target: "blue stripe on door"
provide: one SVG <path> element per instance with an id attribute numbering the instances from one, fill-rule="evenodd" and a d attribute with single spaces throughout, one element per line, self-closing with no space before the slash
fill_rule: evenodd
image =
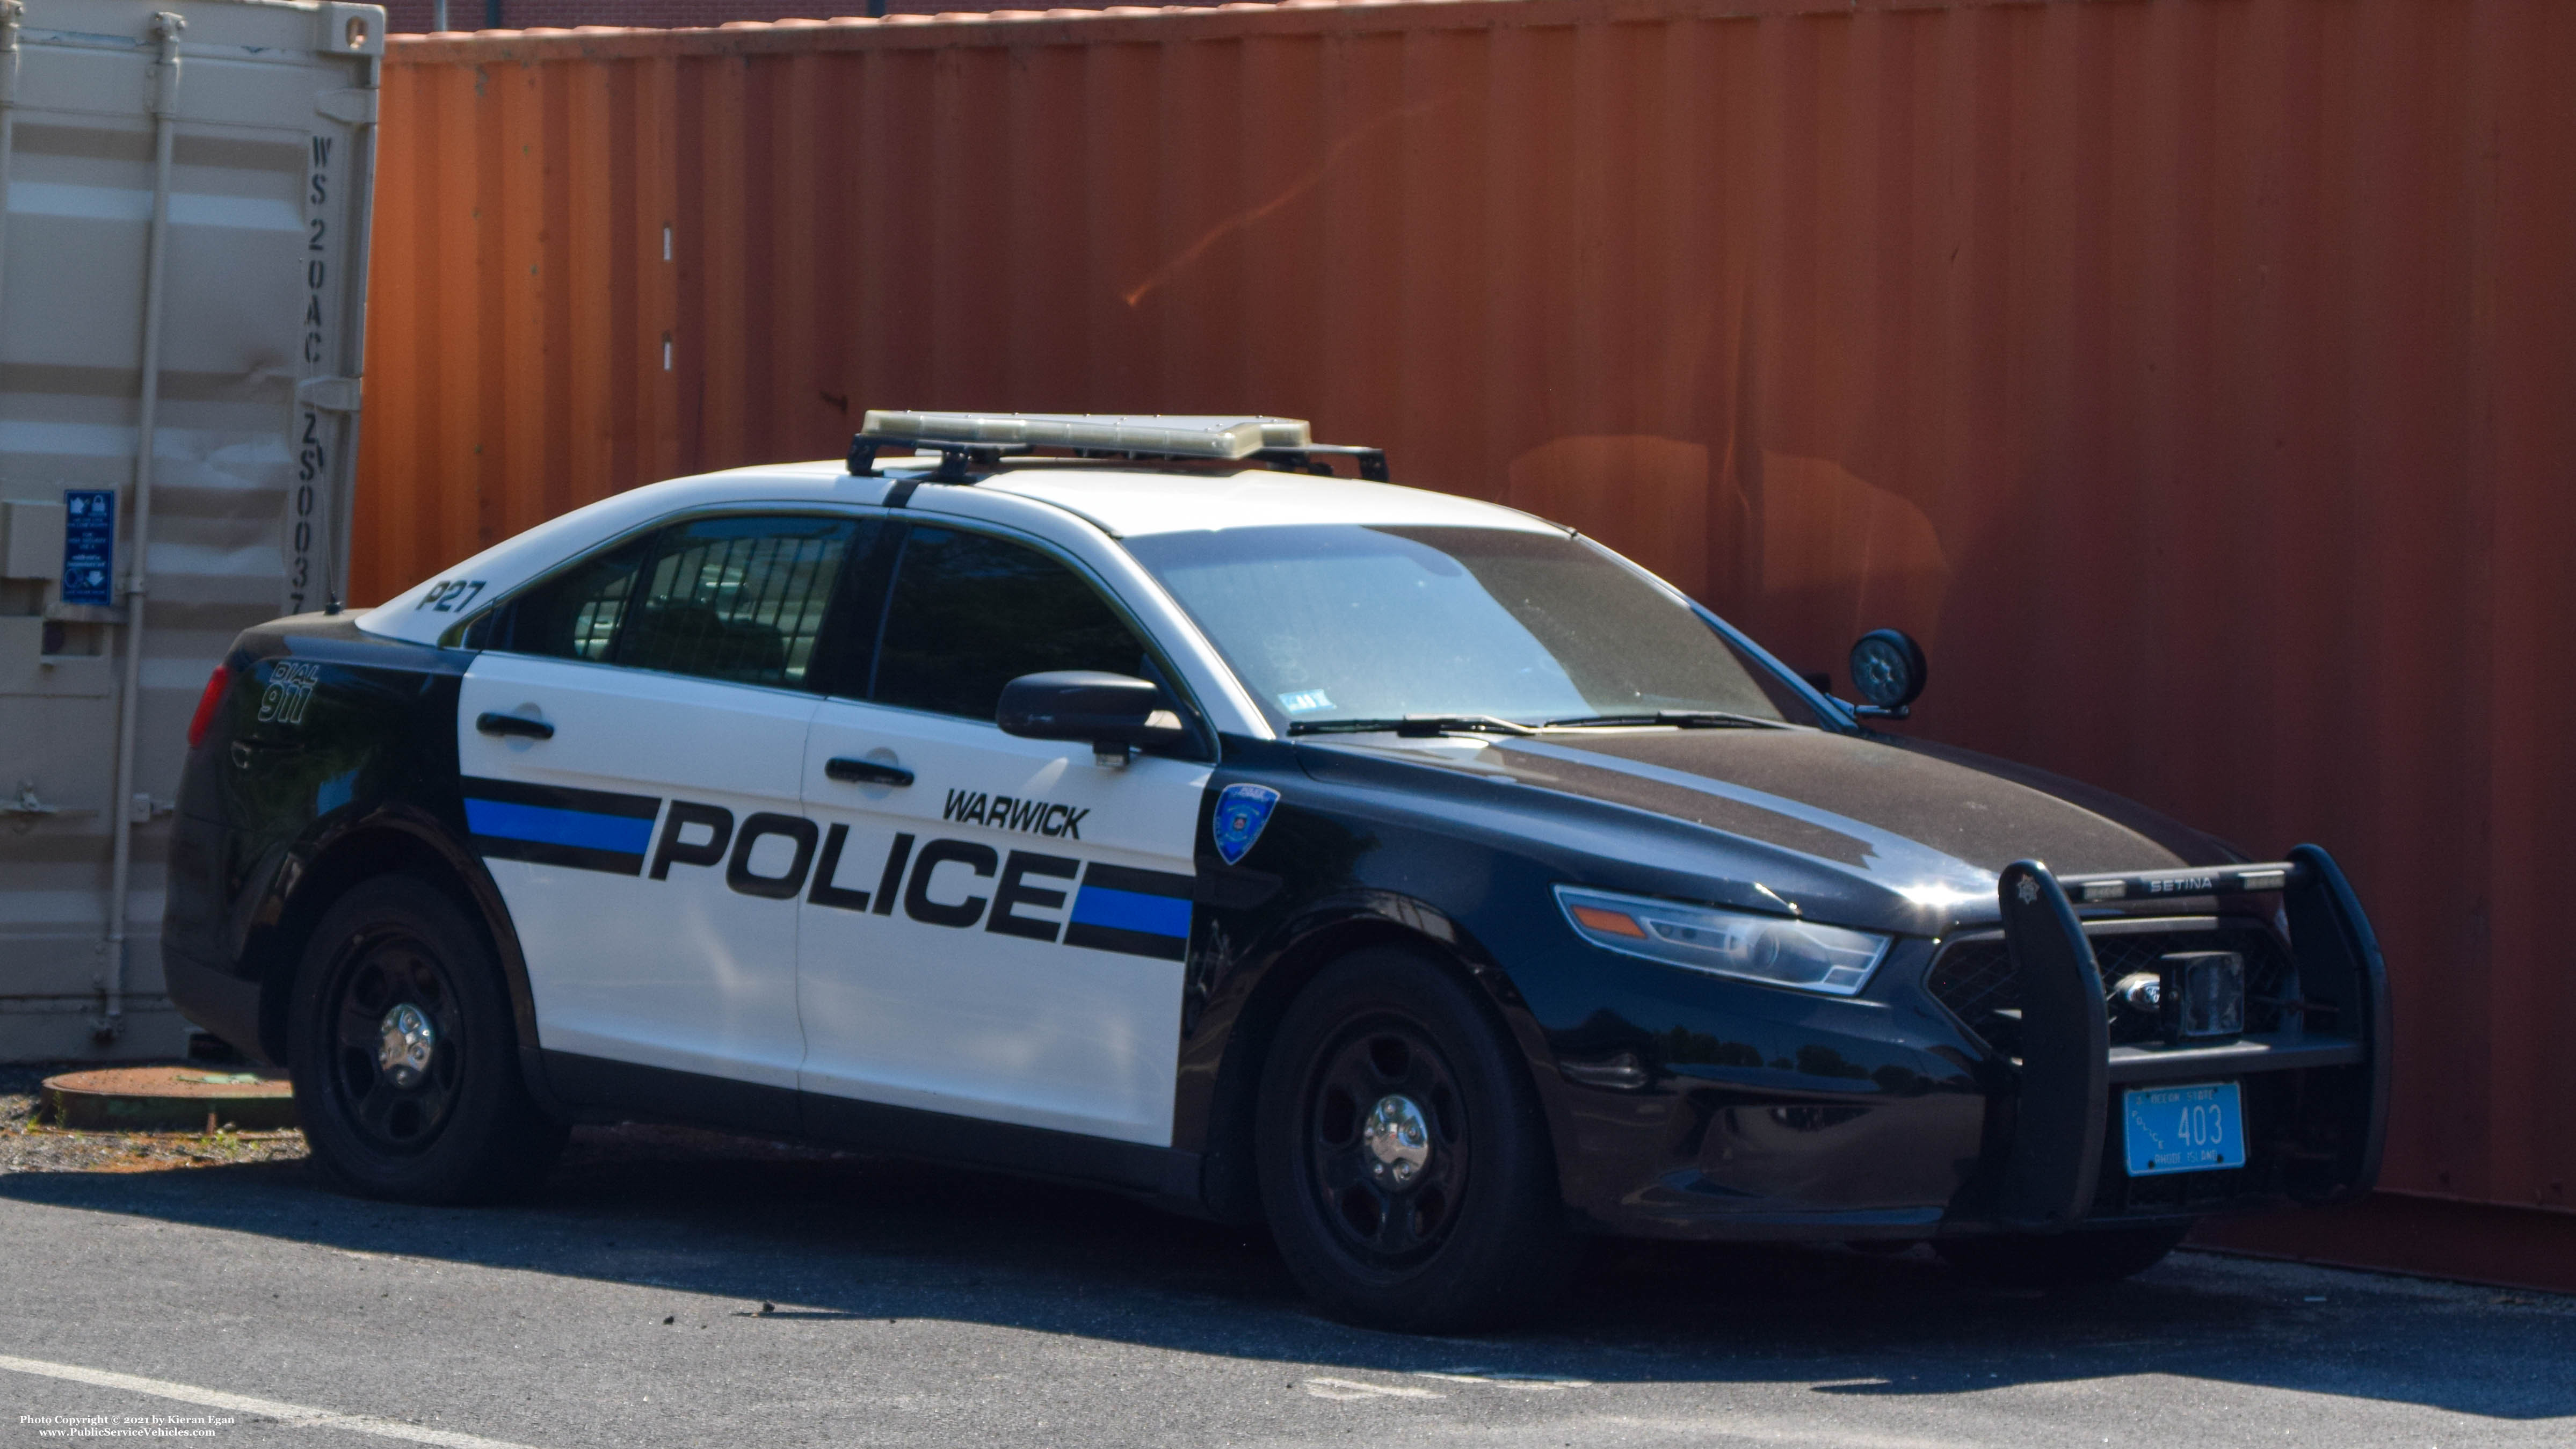
<path id="1" fill-rule="evenodd" d="M 464 801 L 468 826 L 472 834 L 556 845 L 642 855 L 649 848 L 654 822 L 651 818 L 624 817 L 482 799 L 469 798 Z"/>
<path id="2" fill-rule="evenodd" d="M 1072 923 L 1155 935 L 1186 938 L 1190 933 L 1191 903 L 1188 899 L 1138 893 L 1085 883 L 1076 901 L 1071 919 Z"/>

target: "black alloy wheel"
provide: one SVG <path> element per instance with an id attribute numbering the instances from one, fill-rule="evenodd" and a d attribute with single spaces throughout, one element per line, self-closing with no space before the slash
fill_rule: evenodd
<path id="1" fill-rule="evenodd" d="M 491 1201 L 523 1194 L 539 1182 L 569 1134 L 537 1109 L 520 1075 L 516 1028 L 497 961 L 480 929 L 450 897 L 415 876 L 389 875 L 362 882 L 332 904 L 309 938 L 289 1006 L 289 1054 L 300 1118 L 315 1158 L 342 1186 L 361 1195 L 431 1203 Z"/>
<path id="2" fill-rule="evenodd" d="M 466 1032 L 446 964 L 399 919 L 377 922 L 347 943 L 326 993 L 337 1023 L 336 1045 L 327 1079 L 333 1112 L 352 1125 L 371 1148 L 390 1155 L 426 1151 L 448 1123 L 474 1042 Z"/>
<path id="3" fill-rule="evenodd" d="M 1322 1069 L 1310 1085 L 1304 1127 L 1310 1188 L 1322 1198 L 1326 1219 L 1351 1255 L 1381 1272 L 1400 1270 L 1434 1253 L 1453 1225 L 1470 1173 L 1470 1148 L 1463 1103 L 1448 1065 L 1428 1037 L 1400 1016 L 1386 1015 L 1349 1023 L 1324 1055 Z"/>
<path id="4" fill-rule="evenodd" d="M 1472 1331 L 1522 1319 L 1544 1306 L 1562 1286 L 1574 1261 L 1548 1130 L 1534 1088 L 1498 1012 L 1450 969 L 1409 950 L 1373 947 L 1328 964 L 1290 1003 L 1267 1050 L 1255 1115 L 1255 1150 L 1265 1214 L 1291 1273 L 1325 1311 L 1350 1322 L 1414 1332 Z"/>

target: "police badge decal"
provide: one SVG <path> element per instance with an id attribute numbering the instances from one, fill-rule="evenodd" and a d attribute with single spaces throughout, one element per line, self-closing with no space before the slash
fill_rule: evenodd
<path id="1" fill-rule="evenodd" d="M 1238 864 L 1257 841 L 1280 798 L 1279 792 L 1263 786 L 1250 784 L 1233 784 L 1224 788 L 1217 798 L 1211 825 L 1214 846 L 1227 865 Z"/>

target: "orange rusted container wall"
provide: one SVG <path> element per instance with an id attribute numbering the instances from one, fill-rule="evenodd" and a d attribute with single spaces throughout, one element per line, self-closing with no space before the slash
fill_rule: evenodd
<path id="1" fill-rule="evenodd" d="M 2576 668 L 2576 84 L 2576 7 L 2559 0 L 2211 0 L 1907 6 L 1532 0 L 485 37 L 395 42 L 387 74 L 357 580 L 374 597 L 570 506 L 662 475 L 841 451 L 866 406 L 1269 412 L 1311 417 L 1323 438 L 1389 445 L 1404 480 L 1514 503 L 1580 525 L 1696 591 L 1805 668 L 1835 667 L 1857 631 L 1896 623 L 1928 641 L 1936 680 L 1915 727 L 2117 788 L 2269 854 L 2314 838 L 2346 859 L 2382 925 L 2403 1015 L 2389 1187 L 2564 1210 L 2576 1171 L 2576 921 L 2559 913 L 2576 843 Z"/>

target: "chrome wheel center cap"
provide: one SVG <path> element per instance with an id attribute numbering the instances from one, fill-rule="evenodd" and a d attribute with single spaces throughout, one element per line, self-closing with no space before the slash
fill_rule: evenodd
<path id="1" fill-rule="evenodd" d="M 378 1061 L 383 1074 L 397 1089 L 408 1089 L 415 1086 L 424 1078 L 436 1045 L 435 1031 L 431 1022 L 417 1006 L 406 1003 L 393 1007 L 381 1022 Z"/>
<path id="2" fill-rule="evenodd" d="M 1416 1103 L 1401 1094 L 1390 1094 L 1380 1099 L 1368 1113 L 1361 1137 L 1372 1162 L 1371 1174 L 1379 1180 L 1400 1187 L 1412 1184 L 1426 1165 L 1432 1150 L 1424 1116 Z"/>

